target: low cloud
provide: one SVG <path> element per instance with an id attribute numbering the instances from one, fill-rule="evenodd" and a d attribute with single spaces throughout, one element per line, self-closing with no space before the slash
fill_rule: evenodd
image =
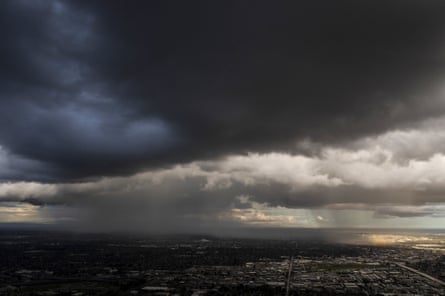
<path id="1" fill-rule="evenodd" d="M 445 203 L 445 155 L 437 153 L 425 159 L 412 159 L 402 162 L 398 160 L 390 146 L 381 146 L 381 137 L 376 137 L 373 142 L 367 139 L 368 147 L 360 149 L 327 147 L 320 150 L 319 154 L 311 156 L 276 153 L 236 155 L 209 161 L 197 161 L 169 168 L 152 170 L 125 177 L 107 177 L 87 182 L 73 183 L 5 182 L 0 184 L 0 201 L 5 202 L 17 202 L 41 206 L 67 205 L 89 210 L 89 221 L 97 225 L 118 225 L 122 227 L 147 227 L 164 223 L 165 227 L 172 230 L 180 224 L 186 228 L 196 225 L 235 225 L 239 224 L 258 225 L 284 225 L 288 226 L 327 225 L 331 223 L 329 217 L 317 215 L 310 219 L 301 219 L 288 210 L 296 209 L 341 211 L 348 210 L 373 212 L 376 219 L 399 217 L 443 217 L 441 212 Z"/>

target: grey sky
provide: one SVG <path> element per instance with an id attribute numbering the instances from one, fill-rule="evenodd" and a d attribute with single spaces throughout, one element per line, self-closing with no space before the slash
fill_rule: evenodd
<path id="1" fill-rule="evenodd" d="M 445 4 L 438 1 L 217 1 L 134 1 L 130 4 L 119 1 L 55 1 L 4 1 L 0 8 L 0 104 L 0 208 L 0 221 L 20 220 L 12 208 L 35 211 L 35 221 L 77 221 L 89 225 L 144 229 L 160 223 L 170 230 L 203 226 L 213 229 L 226 225 L 326 226 L 330 216 L 349 211 L 341 225 L 353 225 L 359 212 L 367 217 L 370 227 L 392 219 L 401 225 L 425 227 L 431 220 L 441 224 L 445 189 L 445 113 L 444 62 Z"/>

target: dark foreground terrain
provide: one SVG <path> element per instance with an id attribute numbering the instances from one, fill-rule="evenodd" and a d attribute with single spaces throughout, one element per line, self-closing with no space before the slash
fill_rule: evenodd
<path id="1" fill-rule="evenodd" d="M 281 240 L 221 239 L 205 236 L 153 237 L 63 233 L 59 232 L 15 231 L 0 231 L 0 295 L 222 295 L 445 295 L 445 260 L 440 251 L 400 244 L 375 246 L 332 243 L 322 240 Z"/>

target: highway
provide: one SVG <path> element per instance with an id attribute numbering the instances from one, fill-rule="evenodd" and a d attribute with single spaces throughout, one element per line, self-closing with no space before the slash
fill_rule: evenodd
<path id="1" fill-rule="evenodd" d="M 440 284 L 444 286 L 445 286 L 445 282 L 442 281 L 427 274 L 413 268 L 412 268 L 400 263 L 394 263 L 398 266 L 405 269 L 418 274 L 430 280 Z"/>
<path id="2" fill-rule="evenodd" d="M 288 296 L 289 296 L 290 289 L 291 277 L 293 268 L 293 264 L 294 258 L 292 255 L 290 258 L 290 260 L 288 272 L 286 286 L 286 291 L 285 295 Z"/>

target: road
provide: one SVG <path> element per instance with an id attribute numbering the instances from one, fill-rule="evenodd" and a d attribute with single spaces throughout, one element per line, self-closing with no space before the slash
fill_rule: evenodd
<path id="1" fill-rule="evenodd" d="M 398 263 L 394 263 L 398 266 L 405 269 L 418 274 L 430 280 L 440 284 L 444 286 L 445 286 L 445 282 L 442 281 L 427 274 L 413 268 L 407 266 L 403 264 Z"/>
<path id="2" fill-rule="evenodd" d="M 292 269 L 293 271 L 293 265 L 294 257 L 292 256 L 291 255 L 290 260 L 289 266 L 287 279 L 286 286 L 286 291 L 285 295 L 288 296 L 289 296 L 290 288 Z"/>

